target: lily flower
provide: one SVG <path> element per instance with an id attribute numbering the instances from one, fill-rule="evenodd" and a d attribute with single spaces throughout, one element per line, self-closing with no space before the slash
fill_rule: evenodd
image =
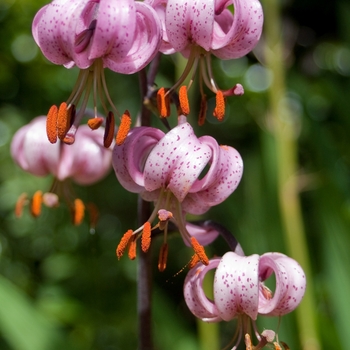
<path id="1" fill-rule="evenodd" d="M 112 154 L 111 149 L 106 149 L 101 142 L 101 137 L 104 133 L 103 128 L 93 131 L 88 126 L 84 125 L 78 131 L 75 143 L 70 146 L 60 142 L 52 145 L 45 137 L 46 131 L 46 116 L 40 116 L 35 118 L 28 124 L 19 129 L 14 136 L 11 145 L 11 155 L 15 162 L 25 171 L 36 176 L 46 176 L 50 174 L 54 176 L 54 181 L 50 190 L 44 194 L 38 190 L 32 199 L 31 208 L 32 213 L 35 217 L 40 215 L 42 202 L 49 207 L 58 206 L 60 197 L 62 197 L 73 211 L 73 223 L 80 224 L 82 220 L 85 207 L 84 203 L 79 199 L 75 197 L 71 187 L 71 181 L 81 185 L 89 185 L 97 182 L 107 175 L 110 170 Z M 16 211 L 17 216 L 21 215 L 23 205 L 28 202 L 27 194 L 23 194 L 18 201 Z"/>
<path id="2" fill-rule="evenodd" d="M 254 332 L 259 344 L 253 349 L 261 349 L 268 343 L 273 342 L 275 332 L 271 331 L 259 334 L 255 322 L 259 314 L 269 316 L 281 316 L 291 312 L 299 305 L 304 295 L 306 287 L 306 280 L 304 272 L 300 265 L 293 259 L 281 253 L 266 253 L 260 256 L 256 254 L 249 256 L 244 256 L 241 251 L 227 253 L 221 258 L 210 259 L 208 266 L 199 263 L 189 271 L 184 283 L 184 294 L 186 303 L 192 313 L 197 317 L 206 322 L 229 321 L 238 318 L 238 327 L 234 341 L 236 341 L 232 350 L 236 350 L 244 334 L 247 349 L 251 349 L 250 325 L 252 322 Z M 216 268 L 213 286 L 214 300 L 209 300 L 203 291 L 202 284 L 207 272 Z M 271 291 L 264 283 L 273 273 L 275 277 L 275 290 Z M 281 349 L 276 341 L 274 344 L 276 349 Z"/>
<path id="3" fill-rule="evenodd" d="M 183 0 L 149 0 L 148 2 L 155 8 L 162 22 L 163 32 L 163 44 L 159 50 L 166 54 L 181 52 L 188 60 L 187 65 L 183 73 L 177 82 L 167 93 L 168 95 L 179 87 L 192 70 L 192 76 L 187 90 L 191 85 L 198 66 L 200 71 L 200 88 L 202 96 L 202 100 L 206 100 L 203 88 L 203 83 L 216 95 L 217 105 L 213 113 L 218 120 L 222 120 L 226 110 L 219 105 L 224 103 L 225 97 L 233 95 L 242 95 L 244 91 L 242 86 L 238 84 L 225 91 L 220 89 L 214 79 L 210 62 L 212 54 L 219 58 L 224 60 L 240 58 L 250 52 L 255 47 L 261 36 L 263 21 L 263 12 L 259 0 L 211 0 L 207 1 Z M 180 107 L 182 99 L 180 95 Z"/>
<path id="4" fill-rule="evenodd" d="M 61 138 L 65 143 L 73 143 L 77 128 L 83 116 L 92 90 L 95 110 L 95 121 L 91 121 L 89 125 L 93 128 L 100 126 L 103 122 L 97 115 L 97 102 L 99 98 L 106 116 L 112 113 L 119 114 L 110 97 L 108 92 L 104 74 L 104 68 L 123 74 L 132 74 L 144 68 L 152 59 L 158 51 L 160 43 L 161 27 L 156 13 L 153 8 L 145 3 L 132 0 L 55 0 L 40 9 L 33 20 L 32 31 L 34 39 L 46 58 L 55 64 L 64 65 L 67 69 L 76 66 L 81 70 L 72 93 L 62 108 L 67 127 Z M 114 117 L 111 116 L 107 122 L 107 128 L 114 128 Z M 76 116 L 73 109 L 82 99 L 80 111 Z M 55 143 L 55 138 L 49 138 L 50 142 Z"/>
<path id="5" fill-rule="evenodd" d="M 239 184 L 243 170 L 243 164 L 240 154 L 231 146 L 219 146 L 216 140 L 208 135 L 197 138 L 189 123 L 185 122 L 180 124 L 165 134 L 160 130 L 150 127 L 141 127 L 133 128 L 122 145 L 114 147 L 112 161 L 115 173 L 121 185 L 130 192 L 139 193 L 144 200 L 155 202 L 155 209 L 147 222 L 152 223 L 158 215 L 159 222 L 157 226 L 164 230 L 164 244 L 166 244 L 167 230 L 167 222 L 172 221 L 176 224 L 185 242 L 196 250 L 198 241 L 195 236 L 195 230 L 191 228 L 192 236 L 186 226 L 185 213 L 200 215 L 208 211 L 211 207 L 219 204 L 232 194 Z M 143 225 L 129 237 L 143 235 Z M 198 235 L 198 240 L 207 243 L 204 235 Z"/>

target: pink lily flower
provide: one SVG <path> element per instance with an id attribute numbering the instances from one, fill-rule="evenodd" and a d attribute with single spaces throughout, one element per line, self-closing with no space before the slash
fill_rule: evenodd
<path id="1" fill-rule="evenodd" d="M 193 238 L 186 227 L 185 213 L 198 215 L 203 214 L 213 206 L 221 203 L 238 187 L 243 171 L 243 163 L 239 154 L 234 148 L 227 146 L 219 146 L 215 139 L 209 136 L 204 136 L 197 138 L 190 124 L 186 122 L 177 126 L 165 134 L 161 130 L 150 127 L 142 127 L 134 128 L 129 134 L 123 145 L 114 147 L 112 161 L 115 173 L 121 185 L 130 192 L 140 193 L 143 199 L 155 202 L 155 208 L 148 221 L 152 223 L 162 209 L 167 212 L 166 220 L 174 221 L 178 228 L 185 242 L 193 246 Z M 197 235 L 199 242 L 208 243 L 204 235 Z M 218 234 L 214 233 L 211 237 L 215 238 Z M 189 229 L 196 235 L 194 228 Z M 141 232 L 142 227 L 134 232 Z M 209 168 L 205 174 L 205 167 Z"/>
<path id="2" fill-rule="evenodd" d="M 253 50 L 260 38 L 263 24 L 263 12 L 259 0 L 212 0 L 206 1 L 184 0 L 147 0 L 155 8 L 162 22 L 163 34 L 163 41 L 160 51 L 166 54 L 181 52 L 188 60 L 187 66 L 178 81 L 171 89 L 172 91 L 178 88 L 193 70 L 193 76 L 199 64 L 201 77 L 200 84 L 204 83 L 215 94 L 221 91 L 220 98 L 233 95 L 243 95 L 243 87 L 239 83 L 234 87 L 225 91 L 221 90 L 216 83 L 212 73 L 210 58 L 212 54 L 221 59 L 235 59 L 243 56 Z M 214 111 L 214 115 L 220 120 L 224 117 L 220 113 L 218 117 Z M 193 77 L 187 88 L 191 87 Z M 203 88 L 201 88 L 202 97 L 204 96 Z"/>
<path id="3" fill-rule="evenodd" d="M 78 130 L 76 141 L 73 145 L 68 145 L 61 143 L 51 144 L 46 137 L 46 116 L 41 116 L 35 118 L 28 124 L 19 129 L 14 136 L 11 145 L 11 155 L 15 162 L 25 171 L 36 176 L 42 176 L 53 175 L 55 179 L 52 188 L 43 199 L 45 204 L 49 206 L 54 206 L 58 204 L 59 196 L 63 196 L 70 205 L 72 201 L 72 197 L 69 182 L 70 180 L 81 185 L 89 185 L 97 182 L 107 175 L 111 168 L 111 162 L 112 154 L 111 149 L 106 149 L 102 144 L 101 139 L 104 132 L 103 128 L 93 131 L 87 126 L 83 126 Z"/>
<path id="4" fill-rule="evenodd" d="M 160 22 L 154 9 L 146 3 L 129 0 L 55 0 L 40 9 L 34 18 L 32 28 L 33 37 L 47 59 L 54 63 L 70 68 L 76 65 L 81 71 L 72 93 L 67 102 L 67 112 L 71 114 L 74 107 L 82 98 L 82 103 L 79 114 L 73 116 L 73 124 L 67 133 L 66 143 L 74 143 L 74 136 L 85 111 L 91 91 L 93 91 L 95 114 L 97 118 L 97 100 L 100 100 L 106 116 L 112 112 L 120 116 L 109 95 L 104 76 L 104 68 L 108 68 L 116 72 L 126 74 L 132 74 L 144 68 L 153 58 L 157 52 L 160 44 L 161 30 Z M 107 129 L 111 127 L 111 122 L 107 119 Z"/>
<path id="5" fill-rule="evenodd" d="M 296 261 L 281 253 L 267 253 L 260 256 L 256 254 L 249 256 L 244 256 L 241 251 L 227 253 L 221 258 L 211 259 L 207 267 L 200 263 L 188 272 L 184 285 L 184 294 L 187 305 L 193 314 L 204 321 L 209 322 L 229 321 L 238 317 L 240 329 L 237 334 L 238 339 L 232 350 L 236 349 L 241 340 L 242 334 L 248 334 L 251 321 L 259 344 L 253 349 L 260 349 L 268 343 L 273 341 L 274 333 L 267 333 L 259 334 L 255 324 L 258 315 L 275 316 L 281 316 L 291 312 L 299 305 L 304 295 L 306 287 L 306 280 L 304 272 Z M 213 287 L 214 291 L 214 300 L 208 300 L 202 288 L 203 279 L 208 271 L 216 268 Z M 274 273 L 276 282 L 274 293 L 263 284 Z M 245 338 L 246 344 L 251 341 L 250 336 Z"/>

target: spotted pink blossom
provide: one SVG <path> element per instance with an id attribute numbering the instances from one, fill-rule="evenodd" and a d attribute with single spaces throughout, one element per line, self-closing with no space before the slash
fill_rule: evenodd
<path id="1" fill-rule="evenodd" d="M 190 310 L 196 317 L 208 322 L 229 321 L 235 318 L 240 318 L 244 335 L 247 327 L 247 320 L 255 321 L 259 315 L 276 316 L 281 316 L 291 312 L 299 305 L 304 295 L 306 287 L 306 280 L 304 272 L 300 265 L 293 259 L 281 253 L 266 253 L 260 256 L 256 254 L 245 257 L 240 251 L 227 253 L 221 258 L 210 259 L 209 265 L 205 266 L 200 263 L 190 270 L 185 280 L 184 287 L 184 294 L 186 303 Z M 203 290 L 203 281 L 208 271 L 216 268 L 213 286 L 214 300 L 208 299 Z M 275 277 L 275 287 L 273 292 L 263 284 L 273 273 Z"/>

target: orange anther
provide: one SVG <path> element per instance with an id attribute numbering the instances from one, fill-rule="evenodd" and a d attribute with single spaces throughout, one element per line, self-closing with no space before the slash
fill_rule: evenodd
<path id="1" fill-rule="evenodd" d="M 130 260 L 134 260 L 136 257 L 136 235 L 133 235 L 130 240 L 129 245 L 128 256 Z"/>
<path id="2" fill-rule="evenodd" d="M 103 122 L 103 118 L 101 117 L 95 117 L 90 119 L 89 119 L 87 123 L 89 127 L 93 130 L 95 130 L 99 128 L 102 124 Z"/>
<path id="3" fill-rule="evenodd" d="M 272 343 L 274 344 L 275 350 L 282 350 L 281 346 L 276 342 Z M 286 350 L 289 350 L 289 347 L 287 347 Z"/>
<path id="4" fill-rule="evenodd" d="M 74 200 L 72 211 L 72 220 L 74 225 L 76 225 L 76 226 L 81 224 L 83 220 L 85 211 L 85 206 L 82 200 L 77 198 L 77 199 Z"/>
<path id="5" fill-rule="evenodd" d="M 188 265 L 190 270 L 191 269 L 200 261 L 200 260 L 197 254 L 194 254 L 191 259 Z"/>
<path id="6" fill-rule="evenodd" d="M 122 116 L 121 118 L 120 125 L 117 132 L 116 139 L 116 144 L 119 146 L 123 144 L 130 130 L 132 121 L 128 110 L 126 110 Z"/>
<path id="7" fill-rule="evenodd" d="M 147 252 L 149 249 L 151 242 L 151 223 L 147 221 L 144 225 L 143 230 L 141 237 L 141 248 L 143 252 Z"/>
<path id="8" fill-rule="evenodd" d="M 90 231 L 93 232 L 94 232 L 99 216 L 99 212 L 97 206 L 93 203 L 88 203 L 87 205 L 87 209 L 89 214 L 90 222 Z"/>
<path id="9" fill-rule="evenodd" d="M 39 190 L 35 192 L 32 198 L 31 207 L 31 212 L 32 216 L 37 217 L 41 214 L 42 200 L 42 191 Z"/>
<path id="10" fill-rule="evenodd" d="M 179 94 L 180 110 L 181 114 L 182 114 L 186 116 L 190 113 L 190 108 L 188 99 L 187 88 L 186 86 L 181 86 L 179 90 Z"/>
<path id="11" fill-rule="evenodd" d="M 200 126 L 204 125 L 206 119 L 207 107 L 207 102 L 206 95 L 202 95 L 200 107 L 198 122 L 199 127 Z"/>
<path id="12" fill-rule="evenodd" d="M 203 246 L 199 244 L 196 238 L 195 237 L 191 237 L 191 244 L 195 252 L 199 259 L 204 265 L 208 265 L 209 264 L 209 260 L 206 254 Z"/>
<path id="13" fill-rule="evenodd" d="M 169 95 L 166 94 L 167 91 L 168 90 L 163 87 L 159 89 L 157 93 L 157 107 L 161 117 L 166 117 L 170 116 L 170 111 L 171 113 L 170 106 L 170 99 Z"/>
<path id="14" fill-rule="evenodd" d="M 245 334 L 245 338 L 246 350 L 252 350 L 253 348 L 251 338 L 249 334 L 247 334 L 249 333 Z"/>
<path id="15" fill-rule="evenodd" d="M 47 115 L 46 126 L 46 131 L 49 142 L 53 144 L 57 142 L 57 125 L 58 113 L 58 109 L 56 105 L 53 105 L 49 110 Z"/>
<path id="16" fill-rule="evenodd" d="M 133 234 L 133 230 L 130 229 L 124 234 L 121 240 L 116 249 L 116 256 L 118 257 L 118 261 L 123 255 L 125 250 L 128 245 L 131 238 Z"/>
<path id="17" fill-rule="evenodd" d="M 106 121 L 105 131 L 104 136 L 104 146 L 105 148 L 109 148 L 112 142 L 114 137 L 115 125 L 115 120 L 114 115 L 110 110 L 109 112 Z"/>
<path id="18" fill-rule="evenodd" d="M 163 272 L 166 268 L 168 253 L 168 245 L 167 243 L 163 243 L 160 250 L 158 262 L 158 270 L 161 272 Z"/>
<path id="19" fill-rule="evenodd" d="M 58 110 L 57 125 L 57 135 L 60 140 L 64 140 L 65 137 L 70 127 L 70 123 L 71 111 L 67 108 L 67 104 L 64 102 L 62 102 Z"/>
<path id="20" fill-rule="evenodd" d="M 68 145 L 72 145 L 75 141 L 75 136 L 73 135 L 66 135 L 64 139 L 63 140 L 64 143 Z"/>
<path id="21" fill-rule="evenodd" d="M 27 195 L 26 193 L 22 193 L 19 197 L 16 203 L 15 210 L 15 214 L 17 218 L 21 217 L 23 212 L 23 208 L 27 201 Z"/>
<path id="22" fill-rule="evenodd" d="M 222 121 L 224 119 L 225 113 L 225 99 L 222 91 L 220 90 L 218 90 L 216 94 L 216 106 L 213 112 L 213 116 L 217 118 L 218 121 Z"/>

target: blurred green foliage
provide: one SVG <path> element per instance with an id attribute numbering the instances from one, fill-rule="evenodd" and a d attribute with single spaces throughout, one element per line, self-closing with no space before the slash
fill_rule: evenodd
<path id="1" fill-rule="evenodd" d="M 9 150 L 12 136 L 18 128 L 67 98 L 76 78 L 77 70 L 69 70 L 47 63 L 31 38 L 31 22 L 35 12 L 46 3 L 41 0 L 1 0 L 0 7 L 0 219 L 0 348 L 20 350 L 91 349 L 120 350 L 137 349 L 136 291 L 136 262 L 124 258 L 117 262 L 115 248 L 126 229 L 137 226 L 136 196 L 123 190 L 112 173 L 103 181 L 87 188 L 75 188 L 83 200 L 95 202 L 101 212 L 95 234 L 90 234 L 87 222 L 77 228 L 71 225 L 68 209 L 63 206 L 54 210 L 45 209 L 39 219 L 33 219 L 27 211 L 20 220 L 14 217 L 14 206 L 21 192 L 32 194 L 38 189 L 48 190 L 52 179 L 34 177 L 21 171 L 12 161 Z M 285 61 L 287 69 L 287 98 L 297 130 L 300 192 L 309 255 L 312 265 L 312 275 L 306 277 L 314 283 L 314 294 L 319 334 L 323 348 L 347 349 L 350 339 L 347 327 L 350 321 L 350 305 L 346 297 L 350 294 L 350 234 L 350 90 L 350 3 L 344 0 L 327 0 L 281 1 Z M 238 238 L 247 254 L 275 251 L 286 252 L 277 197 L 274 146 L 271 130 L 267 92 L 273 77 L 264 66 L 264 41 L 255 49 L 255 55 L 229 62 L 213 61 L 215 75 L 223 88 L 228 88 L 241 81 L 245 88 L 245 96 L 228 99 L 230 114 L 222 125 L 208 121 L 197 133 L 214 135 L 222 144 L 229 144 L 238 149 L 244 159 L 245 174 L 236 192 L 222 205 L 212 208 L 206 216 L 223 224 Z M 191 253 L 183 244 L 180 237 L 174 235 L 170 242 L 169 265 L 163 274 L 155 269 L 160 242 L 154 241 L 154 279 L 153 296 L 154 336 L 157 349 L 200 350 L 196 323 L 183 301 L 182 288 L 185 272 L 175 275 L 189 260 Z M 115 104 L 121 110 L 128 108 L 134 117 L 140 104 L 137 76 L 123 76 L 107 73 L 107 79 Z M 280 339 L 286 341 L 292 349 L 300 349 L 295 316 L 291 314 L 283 318 L 279 331 Z M 163 57 L 157 83 L 171 85 L 175 75 L 172 58 Z M 221 325 L 221 348 L 227 344 L 234 333 L 234 322 Z M 221 255 L 228 249 L 220 238 L 210 249 L 212 255 Z M 261 330 L 271 324 L 276 327 L 279 320 L 261 319 Z M 193 98 L 192 123 L 196 122 L 195 111 L 199 101 Z"/>

